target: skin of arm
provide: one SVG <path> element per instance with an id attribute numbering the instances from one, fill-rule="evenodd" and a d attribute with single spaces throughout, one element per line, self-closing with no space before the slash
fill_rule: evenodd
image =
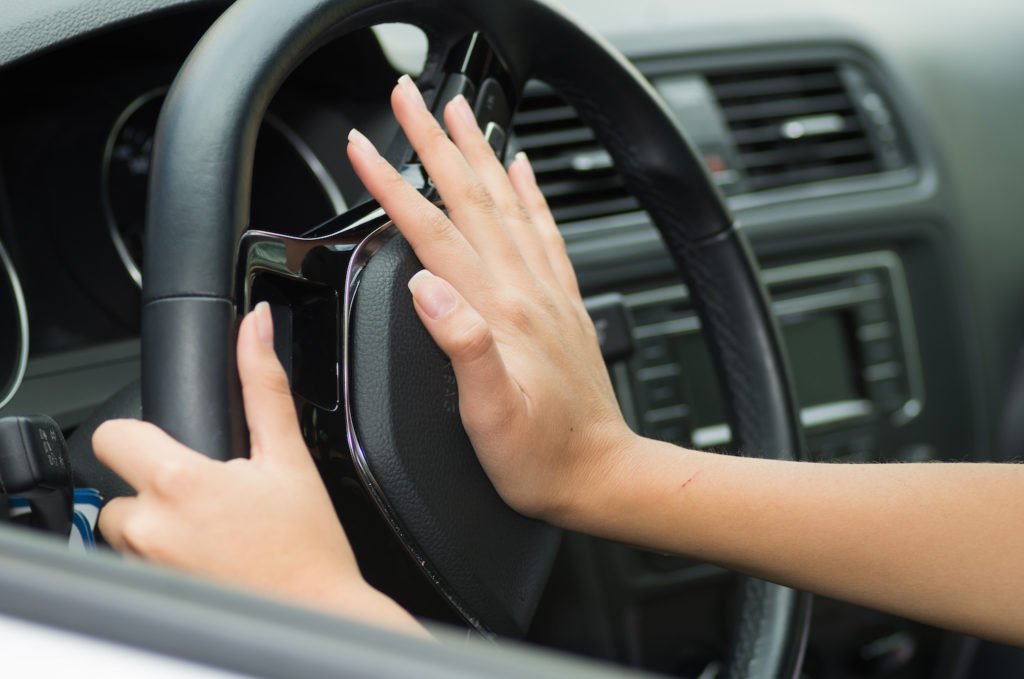
<path id="1" fill-rule="evenodd" d="M 1017 517 L 1024 516 L 1024 467 L 1008 464 L 940 463 L 904 464 L 819 464 L 743 458 L 687 450 L 647 439 L 638 439 L 616 468 L 573 508 L 555 519 L 567 527 L 657 550 L 693 556 L 772 581 L 1005 643 L 1024 645 L 1024 536 Z"/>

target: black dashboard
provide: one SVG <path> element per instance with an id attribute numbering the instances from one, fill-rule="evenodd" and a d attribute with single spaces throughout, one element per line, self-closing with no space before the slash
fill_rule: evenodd
<path id="1" fill-rule="evenodd" d="M 1024 89 L 1015 70 L 1024 56 L 1009 27 L 1021 25 L 1022 11 L 1010 2 L 983 2 L 990 11 L 935 10 L 930 3 L 779 3 L 643 2 L 580 1 L 564 3 L 617 44 L 655 85 L 686 130 L 756 250 L 788 348 L 810 450 L 815 459 L 836 462 L 962 460 L 1013 457 L 1023 452 L 1004 436 L 1003 405 L 1015 386 L 1016 355 L 1024 336 L 1019 310 L 1024 294 L 1019 226 L 1024 200 L 1018 186 L 1024 145 L 1015 125 L 1024 109 Z M 222 9 L 218 2 L 131 3 L 96 17 L 83 9 L 48 33 L 46 7 L 12 9 L 15 38 L 0 47 L 0 375 L 0 412 L 48 412 L 70 433 L 111 395 L 138 378 L 141 237 L 148 159 L 161 98 L 190 49 Z M 729 450 L 729 437 L 697 319 L 654 228 L 623 186 L 608 155 L 570 108 L 541 83 L 530 83 L 515 121 L 510 146 L 528 152 L 560 224 L 586 296 L 618 294 L 630 312 L 635 351 L 608 366 L 630 425 L 649 436 L 697 447 Z M 570 535 L 530 638 L 545 645 L 663 672 L 695 677 L 719 656 L 728 626 L 731 575 L 716 567 Z M 330 43 L 293 74 L 270 108 L 258 141 L 251 223 L 298 235 L 365 198 L 343 154 L 345 134 L 353 125 L 384 138 L 393 131 L 384 114 L 390 83 L 417 51 L 406 33 L 381 31 Z M 812 627 L 807 677 L 896 677 L 969 676 L 942 672 L 981 653 L 971 640 L 845 604 L 821 601 Z"/>

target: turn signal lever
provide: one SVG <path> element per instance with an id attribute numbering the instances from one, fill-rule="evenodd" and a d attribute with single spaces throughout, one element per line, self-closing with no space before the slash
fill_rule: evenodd
<path id="1" fill-rule="evenodd" d="M 69 535 L 72 523 L 74 489 L 69 455 L 65 440 L 56 422 L 44 415 L 0 417 L 0 499 L 4 491 L 10 496 L 17 496 L 27 502 L 30 509 L 29 525 L 65 537 Z M 0 507 L 0 514 L 7 514 L 6 500 Z"/>

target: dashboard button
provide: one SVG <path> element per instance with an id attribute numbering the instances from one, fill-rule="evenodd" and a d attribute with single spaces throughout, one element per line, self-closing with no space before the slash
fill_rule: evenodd
<path id="1" fill-rule="evenodd" d="M 682 405 L 684 400 L 683 391 L 678 376 L 672 375 L 642 381 L 642 390 L 648 410 L 653 410 L 675 406 Z"/>
<path id="2" fill-rule="evenodd" d="M 649 438 L 679 445 L 686 445 L 688 438 L 688 429 L 685 423 L 681 421 L 679 422 L 665 422 L 654 425 L 649 425 L 645 427 L 645 433 Z"/>
<path id="3" fill-rule="evenodd" d="M 639 367 L 644 368 L 678 363 L 673 351 L 671 342 L 667 338 L 661 337 L 638 341 L 636 348 L 636 356 Z"/>
<path id="4" fill-rule="evenodd" d="M 607 294 L 588 298 L 584 302 L 586 310 L 594 325 L 602 355 L 607 362 L 628 358 L 633 352 L 633 324 L 629 313 L 620 294 Z"/>
<path id="5" fill-rule="evenodd" d="M 895 360 L 895 347 L 891 341 L 883 340 L 874 341 L 866 342 L 862 345 L 866 362 L 869 364 L 883 363 Z"/>
<path id="6" fill-rule="evenodd" d="M 871 394 L 874 401 L 885 411 L 892 411 L 901 407 L 907 401 L 907 396 L 903 385 L 901 379 L 887 379 L 875 382 L 871 384 Z"/>

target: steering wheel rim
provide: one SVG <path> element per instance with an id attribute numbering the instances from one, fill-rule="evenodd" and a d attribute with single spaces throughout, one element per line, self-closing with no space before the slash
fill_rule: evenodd
<path id="1" fill-rule="evenodd" d="M 779 339 L 750 250 L 689 142 L 651 87 L 619 53 L 557 9 L 540 0 L 506 0 L 500 4 L 471 0 L 300 0 L 283 4 L 272 0 L 240 0 L 227 11 L 195 48 L 169 92 L 159 123 L 152 161 L 143 298 L 143 414 L 182 442 L 218 460 L 242 455 L 247 448 L 234 355 L 236 319 L 250 300 L 246 276 L 235 269 L 251 259 L 252 249 L 237 251 L 247 225 L 256 132 L 273 95 L 304 58 L 335 35 L 389 21 L 413 22 L 443 46 L 477 29 L 490 40 L 509 81 L 518 89 L 531 77 L 541 78 L 573 104 L 610 152 L 626 182 L 656 223 L 688 286 L 719 373 L 735 444 L 745 452 L 774 451 L 789 458 L 801 451 L 800 429 Z M 729 662 L 732 677 L 790 677 L 798 667 L 805 635 L 805 599 L 790 590 L 747 578 L 741 590 L 741 605 Z M 511 619 L 511 630 L 528 622 L 553 555 L 549 530 L 520 523 L 524 545 L 533 545 L 547 564 L 531 564 L 529 576 L 505 572 L 503 585 L 516 593 L 497 605 L 472 601 L 466 582 L 480 574 L 450 574 L 434 582 L 480 630 L 508 631 L 483 619 Z M 445 571 L 445 563 L 430 563 L 430 536 L 414 535 L 387 489 L 379 489 L 378 500 L 410 552 L 425 558 L 424 568 Z M 333 246 L 357 250 L 369 234 L 354 227 L 334 233 Z M 311 248 L 295 239 L 280 246 L 283 254 L 307 257 Z M 428 58 L 427 73 L 443 73 L 443 49 Z M 410 262 L 406 254 L 383 277 L 396 276 Z M 279 273 L 301 270 L 290 261 Z"/>

